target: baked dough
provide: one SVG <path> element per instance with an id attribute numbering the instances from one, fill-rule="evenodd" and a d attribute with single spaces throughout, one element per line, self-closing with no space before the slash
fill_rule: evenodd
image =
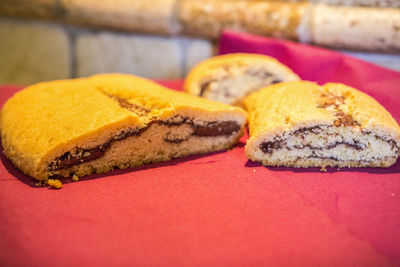
<path id="1" fill-rule="evenodd" d="M 311 82 L 299 81 L 282 83 L 270 86 L 250 95 L 244 100 L 244 104 L 249 114 L 249 127 L 250 137 L 247 141 L 246 148 L 246 155 L 251 160 L 261 162 L 264 166 L 323 167 L 327 166 L 348 167 L 388 167 L 394 164 L 399 156 L 400 138 L 400 128 L 389 112 L 371 97 L 346 85 L 335 83 L 330 83 L 320 86 Z"/>
<path id="2" fill-rule="evenodd" d="M 258 54 L 234 53 L 210 58 L 201 62 L 191 70 L 186 79 L 184 86 L 184 90 L 189 93 L 201 96 L 210 99 L 228 104 L 240 104 L 243 97 L 252 92 L 269 85 L 277 82 L 299 80 L 299 77 L 287 67 L 274 58 Z"/>
<path id="3" fill-rule="evenodd" d="M 235 145 L 242 134 L 247 114 L 241 109 L 167 89 L 148 80 L 130 75 L 114 74 L 105 74 L 80 79 L 46 82 L 31 86 L 15 94 L 2 108 L 0 122 L 2 143 L 5 155 L 23 172 L 39 180 L 45 180 L 49 178 L 81 176 L 97 173 L 105 173 L 117 167 L 121 169 L 153 162 L 165 161 L 173 158 L 226 149 Z"/>
<path id="4" fill-rule="evenodd" d="M 56 0 L 56 8 L 62 9 L 65 15 L 58 19 L 73 24 L 94 26 L 102 29 L 107 28 L 111 28 L 133 32 L 141 32 L 153 34 L 166 34 L 171 35 L 176 34 L 181 30 L 174 17 L 177 0 L 158 0 L 144 1 L 120 0 L 116 1 L 80 0 Z"/>
<path id="5" fill-rule="evenodd" d="M 321 3 L 325 3 L 331 5 L 336 5 L 355 6 L 359 6 L 378 7 L 384 7 L 399 8 L 400 6 L 400 1 L 396 0 L 313 0 L 310 2 Z"/>
<path id="6" fill-rule="evenodd" d="M 178 7 L 178 20 L 182 26 L 182 30 L 184 34 L 208 38 L 219 38 L 222 32 L 227 29 L 236 31 L 247 32 L 259 35 L 269 36 L 294 40 L 299 40 L 297 29 L 310 4 L 306 2 L 298 3 L 293 3 L 269 1 L 227 0 L 180 0 Z"/>
<path id="7" fill-rule="evenodd" d="M 379 51 L 392 52 L 400 52 L 400 9 L 396 8 L 349 7 L 345 6 L 333 6 L 322 4 L 316 4 L 311 6 L 310 11 L 303 19 L 304 25 L 298 29 L 302 29 L 302 33 L 300 36 L 300 41 L 313 43 L 318 45 L 323 46 L 353 50 L 362 50 L 375 52 Z M 308 32 L 304 29 L 309 28 Z"/>

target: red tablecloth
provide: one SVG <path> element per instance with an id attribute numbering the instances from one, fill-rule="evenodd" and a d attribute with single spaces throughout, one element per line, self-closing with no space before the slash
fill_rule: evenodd
<path id="1" fill-rule="evenodd" d="M 245 136 L 239 145 L 231 151 L 190 157 L 152 165 L 83 178 L 78 182 L 66 184 L 61 191 L 33 187 L 34 181 L 20 172 L 1 153 L 0 176 L 0 265 L 67 266 L 151 265 L 192 266 L 222 265 L 227 266 L 249 265 L 362 266 L 377 266 L 400 265 L 400 161 L 388 169 L 328 169 L 328 173 L 322 173 L 317 169 L 267 168 L 247 160 L 244 153 Z M 248 35 L 227 32 L 221 37 L 220 52 L 257 52 L 275 56 L 288 65 L 303 78 L 320 82 L 339 81 L 355 86 L 373 96 L 400 121 L 400 74 L 323 49 Z M 19 88 L 10 86 L 0 88 L 0 106 Z M 182 82 L 163 82 L 167 87 L 180 88 Z"/>

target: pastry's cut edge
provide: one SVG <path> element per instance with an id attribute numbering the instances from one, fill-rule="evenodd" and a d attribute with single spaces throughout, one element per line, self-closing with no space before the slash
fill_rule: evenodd
<path id="1" fill-rule="evenodd" d="M 73 154 L 85 156 L 86 152 L 90 160 L 74 165 L 69 165 L 69 157 L 72 151 L 68 151 L 60 156 L 56 157 L 47 166 L 50 173 L 49 177 L 56 175 L 64 177 L 69 177 L 73 175 L 80 177 L 94 173 L 104 173 L 112 170 L 116 168 L 123 169 L 151 163 L 169 160 L 175 158 L 196 154 L 218 151 L 231 148 L 235 145 L 243 134 L 243 128 L 244 120 L 240 122 L 236 121 L 200 122 L 196 122 L 188 117 L 177 115 L 166 120 L 152 121 L 143 128 L 129 128 L 115 134 L 114 137 L 99 145 L 82 150 L 72 150 Z M 94 155 L 94 159 L 90 159 L 90 154 Z"/>
<path id="2" fill-rule="evenodd" d="M 337 127 L 333 125 L 321 124 L 312 123 L 290 128 L 285 131 L 276 131 L 266 132 L 258 136 L 253 136 L 248 139 L 245 149 L 246 155 L 250 160 L 259 162 L 265 166 L 310 167 L 389 167 L 396 163 L 399 155 L 400 142 L 400 138 L 393 137 L 393 129 L 388 129 L 380 128 L 378 136 L 376 129 L 366 129 L 359 131 L 351 127 Z M 321 144 L 316 146 L 310 144 L 315 144 L 312 139 L 322 138 L 325 139 Z M 310 141 L 308 143 L 300 142 L 304 140 Z M 334 155 L 341 156 L 336 158 Z"/>
<path id="3" fill-rule="evenodd" d="M 271 84 L 287 81 L 295 81 L 301 79 L 290 68 L 280 62 L 275 58 L 259 54 L 233 53 L 213 57 L 202 61 L 195 66 L 189 73 L 186 78 L 184 85 L 184 90 L 189 93 L 228 104 L 240 105 L 243 98 L 250 93 Z"/>
<path id="4" fill-rule="evenodd" d="M 245 150 L 247 156 L 250 160 L 257 161 L 266 166 L 310 167 L 389 167 L 397 162 L 400 152 L 400 127 L 388 111 L 383 108 L 375 99 L 351 87 L 335 83 L 331 83 L 321 86 L 306 81 L 285 83 L 268 87 L 252 94 L 244 100 L 249 113 L 250 137 L 247 141 Z M 280 112 L 271 113 L 268 109 L 262 109 L 267 106 L 278 108 Z M 290 100 L 286 97 L 290 95 Z"/>

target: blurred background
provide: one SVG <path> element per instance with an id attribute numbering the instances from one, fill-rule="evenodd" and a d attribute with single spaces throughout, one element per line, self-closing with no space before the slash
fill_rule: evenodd
<path id="1" fill-rule="evenodd" d="M 0 0 L 0 84 L 19 84 L 24 85 L 47 80 L 80 77 L 103 72 L 115 72 L 130 73 L 156 79 L 181 79 L 198 62 L 217 53 L 216 45 L 222 30 L 227 29 L 307 43 L 345 52 L 357 57 L 395 70 L 400 71 L 400 0 L 335 0 L 301 1 L 277 0 L 273 1 L 229 0 Z"/>

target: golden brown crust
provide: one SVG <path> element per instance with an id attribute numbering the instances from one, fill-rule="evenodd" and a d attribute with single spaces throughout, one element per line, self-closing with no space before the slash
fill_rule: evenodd
<path id="1" fill-rule="evenodd" d="M 167 89 L 148 80 L 130 75 L 114 74 L 106 74 L 81 79 L 46 82 L 31 86 L 19 92 L 6 102 L 1 111 L 0 124 L 2 142 L 5 154 L 19 168 L 32 177 L 39 179 L 46 179 L 53 174 L 64 176 L 75 175 L 81 176 L 92 173 L 109 171 L 116 166 L 120 168 L 134 166 L 154 161 L 166 160 L 175 157 L 223 149 L 233 145 L 241 135 L 246 119 L 246 113 L 240 109 Z M 218 130 L 216 121 L 236 122 L 238 126 L 226 124 L 229 132 Z M 138 151 L 144 147 L 156 148 L 154 151 L 143 150 L 141 154 L 126 150 L 130 147 Z M 159 154 L 158 147 L 164 150 L 171 150 L 174 154 Z M 210 139 L 201 138 L 205 130 L 211 131 Z M 146 133 L 148 145 L 141 143 Z M 197 145 L 196 149 L 183 146 L 186 144 Z M 69 168 L 70 162 L 80 162 Z M 184 141 L 193 135 L 189 142 Z M 118 160 L 118 153 L 122 154 Z"/>
<path id="2" fill-rule="evenodd" d="M 311 82 L 300 81 L 298 82 L 288 82 L 270 86 L 250 95 L 244 100 L 244 104 L 249 114 L 249 128 L 250 136 L 246 145 L 246 153 L 249 159 L 261 162 L 265 165 L 276 166 L 295 166 L 299 167 L 326 166 L 352 167 L 373 166 L 387 167 L 395 163 L 399 153 L 400 143 L 400 128 L 389 112 L 371 97 L 355 89 L 345 85 L 336 83 L 331 83 L 321 86 Z"/>

